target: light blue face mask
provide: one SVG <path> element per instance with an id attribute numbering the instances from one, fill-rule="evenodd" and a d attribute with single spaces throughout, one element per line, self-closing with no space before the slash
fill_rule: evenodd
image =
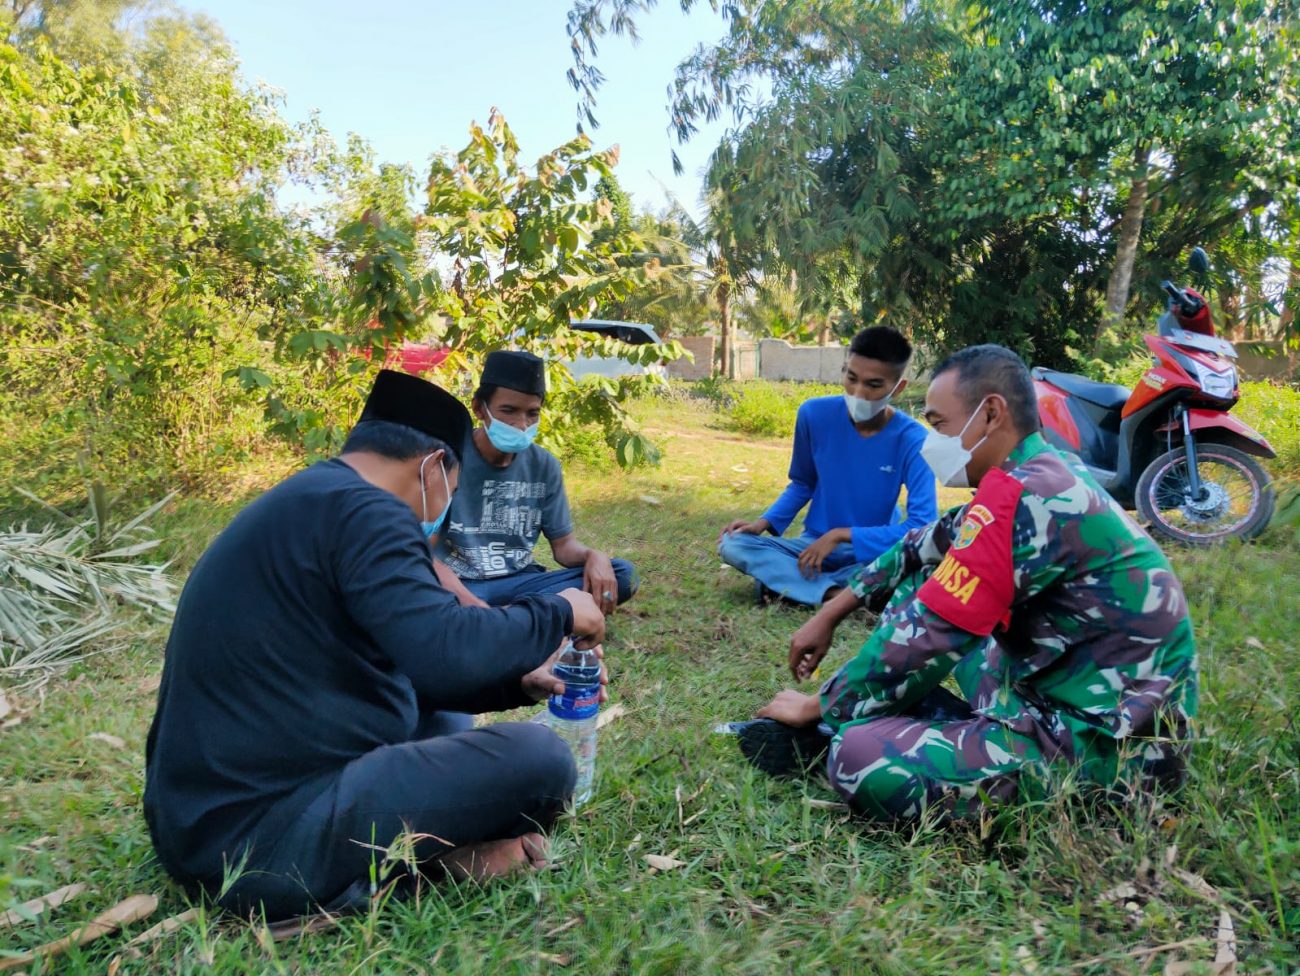
<path id="1" fill-rule="evenodd" d="M 423 520 L 421 522 L 421 528 L 426 539 L 430 538 L 439 531 L 445 520 L 450 507 L 451 494 L 444 464 L 440 459 L 439 463 L 447 499 L 447 503 L 439 516 L 434 520 L 428 521 L 427 502 L 424 477 L 424 466 L 433 455 L 428 455 L 421 463 L 419 472 L 421 488 Z"/>
<path id="2" fill-rule="evenodd" d="M 537 434 L 539 425 L 535 423 L 523 430 L 519 429 L 494 418 L 485 406 L 484 409 L 490 422 L 486 429 L 486 433 L 493 446 L 504 453 L 515 454 L 526 450 L 533 442 Z"/>

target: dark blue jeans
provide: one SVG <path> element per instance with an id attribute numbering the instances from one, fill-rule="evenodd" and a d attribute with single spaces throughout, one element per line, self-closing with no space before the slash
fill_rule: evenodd
<path id="1" fill-rule="evenodd" d="M 567 568 L 548 571 L 535 563 L 515 574 L 487 579 L 473 579 L 463 578 L 462 582 L 469 591 L 492 606 L 505 606 L 526 595 L 555 594 L 567 588 L 582 589 L 584 572 L 583 567 Z M 617 604 L 623 604 L 635 594 L 639 586 L 639 577 L 633 565 L 626 560 L 615 558 L 611 560 L 617 583 Z"/>

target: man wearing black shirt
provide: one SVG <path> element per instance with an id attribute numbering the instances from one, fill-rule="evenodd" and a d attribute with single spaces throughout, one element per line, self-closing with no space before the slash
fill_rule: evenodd
<path id="1" fill-rule="evenodd" d="M 384 847 L 405 831 L 422 836 L 415 850 L 421 860 L 438 859 L 450 872 L 484 878 L 541 862 L 546 853 L 542 830 L 561 812 L 575 782 L 572 757 L 557 735 L 534 723 L 506 723 L 449 734 L 446 713 L 505 710 L 539 700 L 555 690 L 549 660 L 569 633 L 594 646 L 603 637 L 604 621 L 591 596 L 576 589 L 492 609 L 464 608 L 434 577 L 429 540 L 441 526 L 459 475 L 458 449 L 470 434 L 469 414 L 453 396 L 418 378 L 383 370 L 340 457 L 318 463 L 283 482 L 245 508 L 201 556 L 184 588 L 168 643 L 157 709 L 147 742 L 145 813 L 160 861 L 175 878 L 239 912 L 261 909 L 270 920 L 350 903 Z"/>

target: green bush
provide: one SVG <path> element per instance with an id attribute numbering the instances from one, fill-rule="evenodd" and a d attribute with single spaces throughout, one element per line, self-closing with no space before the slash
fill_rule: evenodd
<path id="1" fill-rule="evenodd" d="M 708 378 L 683 385 L 690 396 L 707 400 L 717 409 L 721 410 L 730 409 L 741 386 L 734 381 L 718 376 L 713 376 Z"/>
<path id="2" fill-rule="evenodd" d="M 798 407 L 806 400 L 815 397 L 842 393 L 841 387 L 817 383 L 775 383 L 764 381 L 753 381 L 735 385 L 729 406 L 723 408 L 726 413 L 728 426 L 743 432 L 762 436 L 787 437 L 793 435 Z"/>
<path id="3" fill-rule="evenodd" d="M 246 85 L 224 45 L 186 21 L 121 36 L 120 54 L 87 63 L 58 50 L 38 31 L 12 43 L 0 24 L 0 364 L 7 396 L 0 406 L 0 475 L 65 497 L 88 475 L 122 492 L 176 483 L 193 489 L 280 440 L 312 458 L 337 451 L 387 346 L 408 337 L 437 339 L 456 349 L 437 379 L 467 394 L 488 351 L 509 345 L 538 350 L 556 362 L 614 354 L 642 367 L 681 356 L 673 342 L 634 347 L 567 329 L 594 302 L 630 293 L 647 273 L 617 261 L 640 244 L 628 231 L 594 238 L 610 217 L 585 191 L 590 181 L 610 174 L 617 153 L 592 150 L 585 136 L 569 141 L 528 168 L 518 162 L 518 143 L 497 112 L 458 154 L 439 154 L 430 168 L 428 204 L 421 215 L 409 206 L 416 177 L 405 167 L 379 165 L 358 139 L 342 152 L 314 123 L 297 129 L 280 117 L 274 97 Z M 598 424 L 612 459 L 624 466 L 656 463 L 659 451 L 631 424 L 625 401 L 649 393 L 647 384 L 624 379 L 558 388 L 544 429 L 547 445 L 562 448 L 569 431 Z M 310 212 L 284 207 L 280 191 L 300 179 L 323 194 Z M 446 283 L 432 254 L 460 269 Z"/>
<path id="4" fill-rule="evenodd" d="M 566 437 L 562 446 L 555 452 L 563 464 L 578 463 L 598 471 L 607 471 L 615 467 L 615 455 L 608 443 L 602 429 L 592 426 L 573 429 Z"/>
<path id="5" fill-rule="evenodd" d="M 1268 439 L 1279 456 L 1268 465 L 1275 474 L 1300 475 L 1300 388 L 1272 382 L 1261 381 L 1241 383 L 1241 400 L 1234 409 L 1234 415 L 1260 432 Z"/>
<path id="6" fill-rule="evenodd" d="M 7 438 L 12 434 L 47 445 L 36 484 L 61 497 L 87 473 L 118 490 L 143 482 L 201 479 L 254 447 L 263 432 L 261 395 L 223 379 L 228 369 L 241 363 L 270 368 L 267 335 L 309 316 L 320 272 L 316 235 L 304 220 L 280 207 L 275 196 L 302 155 L 292 128 L 279 117 L 268 95 L 243 87 L 233 63 L 219 47 L 168 46 L 162 36 L 144 32 L 121 57 L 88 64 L 64 59 L 39 38 L 18 48 L 0 38 L 0 146 L 14 147 L 0 158 L 0 367 L 11 402 L 0 418 L 0 469 L 32 466 Z"/>

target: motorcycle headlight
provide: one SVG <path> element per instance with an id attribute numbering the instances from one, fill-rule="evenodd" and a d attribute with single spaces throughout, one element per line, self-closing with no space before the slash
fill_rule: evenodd
<path id="1" fill-rule="evenodd" d="M 1226 371 L 1217 372 L 1196 362 L 1196 372 L 1198 381 L 1203 391 L 1209 396 L 1219 399 L 1231 399 L 1237 386 L 1236 368 L 1229 366 Z"/>

